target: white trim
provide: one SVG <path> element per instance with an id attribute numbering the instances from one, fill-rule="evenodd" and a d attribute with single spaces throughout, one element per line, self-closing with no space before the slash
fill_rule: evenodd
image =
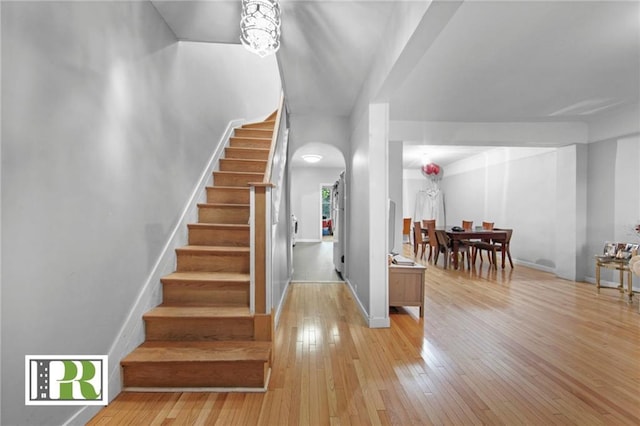
<path id="1" fill-rule="evenodd" d="M 548 272 L 554 274 L 556 273 L 556 268 L 554 268 L 525 261 L 516 259 L 513 259 L 514 266 L 515 265 L 519 265 L 527 267 L 533 269 L 539 270 L 544 272 Z M 505 259 L 505 262 L 508 262 L 508 259 Z M 506 265 L 506 267 L 511 267 L 508 265 Z"/>
<path id="2" fill-rule="evenodd" d="M 355 300 L 362 316 L 369 328 L 390 328 L 390 317 L 370 317 L 366 311 L 360 300 L 354 290 L 354 288 L 349 279 L 344 279 Z"/>
<path id="3" fill-rule="evenodd" d="M 272 246 L 273 240 L 272 221 L 272 187 L 265 187 L 265 203 L 266 207 L 265 212 L 265 254 L 264 252 L 265 260 L 265 313 L 271 313 L 273 306 L 272 296 L 273 270 L 272 266 L 273 258 L 272 254 L 273 250 Z M 255 265 L 255 263 L 251 263 L 251 265 Z"/>
<path id="4" fill-rule="evenodd" d="M 274 323 L 274 329 L 278 329 L 277 328 L 284 303 L 289 292 L 289 290 L 290 286 L 292 282 L 289 278 L 289 280 L 286 285 L 281 297 L 279 303 L 275 312 Z"/>
<path id="5" fill-rule="evenodd" d="M 389 328 L 390 326 L 390 317 L 373 317 L 369 318 L 369 328 Z"/>
<path id="6" fill-rule="evenodd" d="M 321 239 L 300 239 L 296 238 L 296 243 L 302 242 L 306 242 L 313 243 L 323 242 L 323 240 Z"/>
<path id="7" fill-rule="evenodd" d="M 600 281 L 600 287 L 606 289 L 618 289 L 621 283 L 618 281 L 615 282 L 602 279 Z M 585 277 L 584 282 L 594 285 L 596 284 L 595 277 Z M 632 292 L 640 292 L 640 288 L 636 286 L 632 286 Z M 624 286 L 625 292 L 627 288 L 627 279 L 625 274 Z"/>
<path id="8" fill-rule="evenodd" d="M 344 282 L 348 285 L 347 286 L 352 294 L 354 299 L 357 303 L 357 305 L 364 320 L 369 324 L 369 316 L 367 312 L 357 295 L 351 282 L 347 277 Z"/>
<path id="9" fill-rule="evenodd" d="M 250 279 L 250 312 L 253 316 L 255 312 L 255 290 L 256 286 L 255 281 L 255 261 L 256 257 L 255 248 L 255 237 L 256 233 L 255 226 L 255 186 L 251 185 L 250 188 L 250 215 L 249 219 L 250 231 Z"/>

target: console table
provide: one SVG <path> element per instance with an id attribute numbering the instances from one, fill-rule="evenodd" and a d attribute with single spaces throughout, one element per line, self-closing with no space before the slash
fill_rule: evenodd
<path id="1" fill-rule="evenodd" d="M 424 317 L 424 289 L 425 266 L 421 265 L 405 266 L 403 265 L 389 264 L 389 306 L 419 306 L 419 316 Z"/>
<path id="2" fill-rule="evenodd" d="M 633 299 L 633 286 L 632 273 L 629 264 L 629 259 L 623 259 L 611 258 L 600 256 L 596 256 L 595 263 L 596 261 L 596 290 L 599 294 L 601 286 L 600 283 L 601 268 L 613 269 L 619 271 L 619 286 L 617 287 L 621 294 L 625 294 L 624 283 L 624 275 L 627 274 L 628 294 L 628 300 L 630 304 Z"/>

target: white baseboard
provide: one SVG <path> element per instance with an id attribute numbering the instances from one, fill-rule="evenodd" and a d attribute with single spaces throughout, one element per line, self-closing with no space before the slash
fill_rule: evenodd
<path id="1" fill-rule="evenodd" d="M 367 325 L 369 325 L 369 315 L 368 313 L 362 304 L 356 292 L 355 293 L 354 287 L 351 282 L 348 278 L 345 278 L 344 280 L 358 306 L 360 312 L 365 321 L 366 321 Z"/>
<path id="2" fill-rule="evenodd" d="M 372 317 L 370 318 L 369 319 L 369 328 L 389 328 L 390 326 L 390 319 L 389 317 L 383 318 L 385 317 L 375 318 L 377 317 Z"/>
<path id="3" fill-rule="evenodd" d="M 515 265 L 520 265 L 534 269 L 539 270 L 544 272 L 555 273 L 555 268 L 553 268 L 546 266 L 533 263 L 517 259 L 513 259 L 514 266 Z"/>
<path id="4" fill-rule="evenodd" d="M 274 329 L 278 329 L 277 328 L 282 311 L 283 306 L 289 291 L 291 283 L 291 279 L 289 279 L 286 285 L 277 307 L 276 308 L 275 316 L 274 321 Z"/>
<path id="5" fill-rule="evenodd" d="M 617 289 L 620 284 L 619 281 L 614 282 L 614 281 L 605 280 L 601 279 L 600 282 L 601 288 L 608 288 Z M 595 277 L 585 277 L 584 281 L 595 286 L 596 282 Z M 635 292 L 640 292 L 640 288 L 634 285 L 631 289 Z M 625 277 L 624 286 L 625 290 L 627 288 L 627 284 L 626 275 Z M 636 281 L 635 279 L 634 282 Z"/>

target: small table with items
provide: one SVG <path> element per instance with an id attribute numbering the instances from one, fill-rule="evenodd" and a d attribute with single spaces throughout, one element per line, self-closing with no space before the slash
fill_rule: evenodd
<path id="1" fill-rule="evenodd" d="M 638 248 L 638 244 L 618 243 L 605 243 L 603 254 L 595 257 L 596 289 L 599 294 L 600 290 L 601 268 L 611 269 L 619 271 L 619 280 L 620 284 L 617 288 L 621 294 L 625 294 L 624 283 L 624 275 L 627 274 L 627 290 L 629 303 L 632 303 L 633 291 L 632 271 L 630 265 L 630 259 L 637 254 Z"/>

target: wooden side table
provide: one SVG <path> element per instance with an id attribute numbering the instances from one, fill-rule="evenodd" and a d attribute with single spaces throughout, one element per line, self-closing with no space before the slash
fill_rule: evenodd
<path id="1" fill-rule="evenodd" d="M 620 285 L 617 287 L 621 294 L 625 294 L 624 283 L 624 279 L 625 271 L 627 274 L 627 284 L 628 300 L 631 304 L 633 296 L 632 277 L 632 272 L 629 266 L 629 260 L 627 259 L 607 258 L 609 257 L 596 256 L 595 260 L 596 264 L 596 285 L 597 293 L 600 293 L 600 280 L 601 268 L 613 269 L 619 271 L 619 275 Z"/>
<path id="2" fill-rule="evenodd" d="M 393 264 L 389 264 L 389 306 L 419 306 L 419 313 L 420 317 L 424 317 L 424 298 L 425 294 L 424 290 L 425 286 L 424 280 L 426 267 L 422 265 L 404 266 Z"/>

